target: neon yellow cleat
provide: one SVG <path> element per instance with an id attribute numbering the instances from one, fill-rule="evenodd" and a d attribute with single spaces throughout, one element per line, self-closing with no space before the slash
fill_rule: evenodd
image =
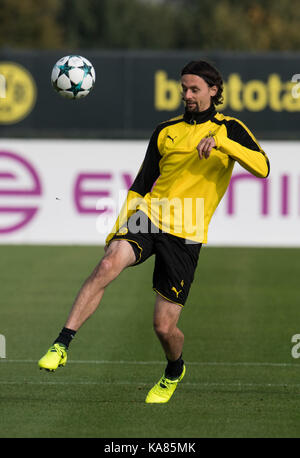
<path id="1" fill-rule="evenodd" d="M 175 390 L 178 384 L 183 378 L 187 369 L 184 364 L 182 373 L 179 378 L 174 380 L 168 379 L 164 374 L 155 386 L 150 390 L 146 398 L 145 403 L 165 403 L 169 401 Z"/>
<path id="2" fill-rule="evenodd" d="M 40 369 L 44 369 L 48 371 L 55 371 L 58 367 L 63 366 L 65 366 L 67 361 L 67 351 L 65 346 L 58 343 L 55 343 L 54 345 L 50 347 L 47 353 L 39 360 L 38 364 L 40 368 Z"/>

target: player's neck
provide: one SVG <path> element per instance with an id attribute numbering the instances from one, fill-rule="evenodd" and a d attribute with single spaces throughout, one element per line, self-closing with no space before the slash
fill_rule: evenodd
<path id="1" fill-rule="evenodd" d="M 185 109 L 184 120 L 189 123 L 192 124 L 198 123 L 197 124 L 205 122 L 215 115 L 216 111 L 215 107 L 213 103 L 211 103 L 210 107 L 205 110 L 201 111 L 194 112 L 186 110 Z"/>

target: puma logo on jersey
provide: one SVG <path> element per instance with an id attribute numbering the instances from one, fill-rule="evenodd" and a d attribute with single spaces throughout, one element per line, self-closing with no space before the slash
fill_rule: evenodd
<path id="1" fill-rule="evenodd" d="M 181 290 L 177 291 L 175 287 L 173 286 L 171 289 L 171 291 L 174 291 L 176 295 L 177 299 L 180 293 L 181 292 L 183 291 Z"/>
<path id="2" fill-rule="evenodd" d="M 171 139 L 174 144 L 175 137 L 176 139 L 177 137 L 176 135 L 173 139 L 170 135 L 167 135 L 167 138 Z"/>

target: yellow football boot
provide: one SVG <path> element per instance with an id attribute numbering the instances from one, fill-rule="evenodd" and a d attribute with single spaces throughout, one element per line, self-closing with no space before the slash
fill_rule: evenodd
<path id="1" fill-rule="evenodd" d="M 149 392 L 146 398 L 145 403 L 165 403 L 169 401 L 175 390 L 178 384 L 183 378 L 187 369 L 184 364 L 182 374 L 175 380 L 168 379 L 164 374 L 161 378 L 153 387 Z"/>
<path id="2" fill-rule="evenodd" d="M 40 368 L 40 369 L 44 369 L 48 371 L 55 371 L 58 367 L 63 366 L 65 366 L 67 361 L 67 351 L 65 346 L 61 344 L 57 343 L 55 343 L 55 344 L 51 346 L 45 355 L 39 360 L 38 364 Z"/>

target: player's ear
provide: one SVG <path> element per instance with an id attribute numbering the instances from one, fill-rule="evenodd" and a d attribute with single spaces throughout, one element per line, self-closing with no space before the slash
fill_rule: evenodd
<path id="1" fill-rule="evenodd" d="M 208 92 L 210 92 L 210 96 L 213 97 L 217 94 L 218 90 L 218 87 L 215 85 L 210 87 L 210 91 Z"/>

